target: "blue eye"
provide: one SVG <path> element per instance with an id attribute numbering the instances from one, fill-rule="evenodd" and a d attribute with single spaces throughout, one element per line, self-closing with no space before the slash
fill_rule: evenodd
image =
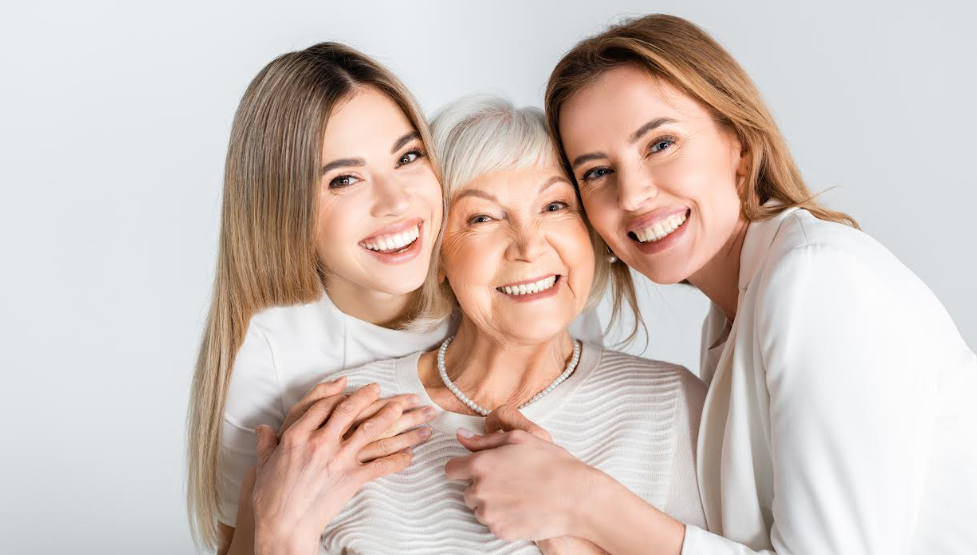
<path id="1" fill-rule="evenodd" d="M 347 187 L 352 185 L 360 181 L 360 179 L 354 176 L 350 175 L 342 175 L 334 178 L 330 181 L 329 186 L 330 189 L 339 189 Z"/>
<path id="2" fill-rule="evenodd" d="M 654 153 L 656 152 L 660 152 L 669 148 L 675 143 L 674 139 L 670 137 L 664 137 L 657 140 L 651 144 L 650 151 Z"/>
<path id="3" fill-rule="evenodd" d="M 614 172 L 609 168 L 603 167 L 600 167 L 589 170 L 582 176 L 582 181 L 590 181 L 594 180 L 599 179 Z"/>

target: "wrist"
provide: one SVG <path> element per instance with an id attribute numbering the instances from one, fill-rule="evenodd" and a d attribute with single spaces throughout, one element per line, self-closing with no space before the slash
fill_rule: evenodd
<path id="1" fill-rule="evenodd" d="M 570 512 L 571 520 L 570 525 L 573 535 L 587 540 L 598 545 L 603 521 L 607 520 L 608 511 L 614 511 L 617 482 L 607 474 L 586 464 L 582 464 L 582 469 L 572 482 L 576 491 Z"/>
<path id="2" fill-rule="evenodd" d="M 254 546 L 254 555 L 314 555 L 319 552 L 315 540 L 310 540 L 307 534 L 299 533 L 293 530 L 284 530 L 276 526 L 263 524 L 259 520 L 255 525 Z"/>

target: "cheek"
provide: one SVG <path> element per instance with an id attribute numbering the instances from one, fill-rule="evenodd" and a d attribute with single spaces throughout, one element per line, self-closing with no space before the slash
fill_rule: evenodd
<path id="1" fill-rule="evenodd" d="M 558 231 L 555 235 L 559 245 L 559 253 L 561 258 L 570 271 L 570 280 L 572 288 L 575 294 L 585 300 L 589 294 L 593 280 L 595 268 L 595 255 L 588 231 L 583 221 L 579 220 Z"/>

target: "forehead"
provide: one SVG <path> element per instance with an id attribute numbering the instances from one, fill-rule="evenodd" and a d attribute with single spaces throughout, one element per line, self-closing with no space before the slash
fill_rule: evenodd
<path id="1" fill-rule="evenodd" d="M 651 119 L 662 117 L 668 117 L 682 122 L 708 118 L 708 112 L 695 100 L 669 83 L 652 75 L 645 69 L 632 65 L 625 65 L 606 72 L 595 81 L 572 95 L 564 105 L 560 115 L 560 132 L 565 141 L 572 139 L 578 140 L 600 129 L 628 130 L 629 133 Z"/>
<path id="2" fill-rule="evenodd" d="M 561 167 L 554 162 L 548 162 L 523 168 L 511 168 L 494 171 L 477 177 L 460 188 L 454 196 L 454 200 L 471 199 L 485 199 L 483 195 L 474 194 L 473 192 L 486 193 L 504 203 L 508 200 L 523 200 L 532 199 L 539 195 L 541 189 L 545 184 L 547 192 L 562 187 L 573 190 Z"/>
<path id="3" fill-rule="evenodd" d="M 337 155 L 362 155 L 359 150 L 373 147 L 390 149 L 392 143 L 405 133 L 411 131 L 414 127 L 404 112 L 391 98 L 372 87 L 362 87 L 349 97 L 336 104 L 329 116 L 323 138 L 323 153 Z"/>

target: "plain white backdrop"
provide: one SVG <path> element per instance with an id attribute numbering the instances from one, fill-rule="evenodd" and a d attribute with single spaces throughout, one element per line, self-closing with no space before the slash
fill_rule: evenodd
<path id="1" fill-rule="evenodd" d="M 481 91 L 504 93 L 519 104 L 540 104 L 547 76 L 559 57 L 580 38 L 626 16 L 664 11 L 689 18 L 716 36 L 754 77 L 778 120 L 809 183 L 831 207 L 847 211 L 921 277 L 945 304 L 971 348 L 977 347 L 977 172 L 974 168 L 977 122 L 977 38 L 972 28 L 977 12 L 973 2 L 859 3 L 833 0 L 814 3 L 657 1 L 547 2 L 249 2 L 223 0 L 206 2 L 38 2 L 0 7 L 0 408 L 4 430 L 0 458 L 0 550 L 6 553 L 193 553 L 184 504 L 184 431 L 189 382 L 213 278 L 223 163 L 233 112 L 249 80 L 274 56 L 324 40 L 345 41 L 386 63 L 406 82 L 429 113 L 459 95 Z M 652 342 L 644 354 L 697 367 L 699 327 L 707 302 L 694 290 L 642 283 L 642 303 Z"/>

